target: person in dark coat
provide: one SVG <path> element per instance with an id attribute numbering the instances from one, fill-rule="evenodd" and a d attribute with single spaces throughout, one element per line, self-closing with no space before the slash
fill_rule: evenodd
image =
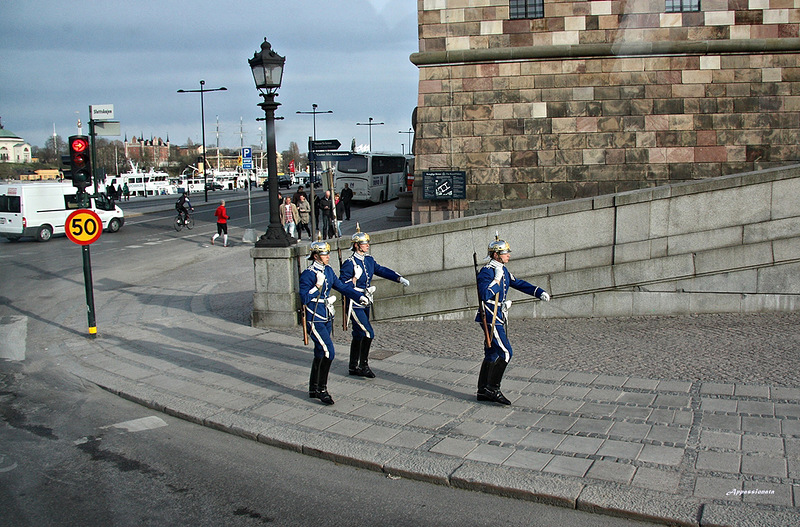
<path id="1" fill-rule="evenodd" d="M 345 219 L 349 221 L 351 217 L 351 202 L 353 198 L 353 192 L 348 183 L 345 183 L 344 187 L 340 194 L 343 205 L 344 211 L 344 216 L 339 217 L 340 220 Z"/>

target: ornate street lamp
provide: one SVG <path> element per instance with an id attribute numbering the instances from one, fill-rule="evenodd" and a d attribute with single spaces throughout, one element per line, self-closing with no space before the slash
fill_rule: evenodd
<path id="1" fill-rule="evenodd" d="M 260 50 L 248 61 L 251 68 L 256 86 L 264 100 L 258 105 L 265 111 L 265 122 L 267 145 L 268 179 L 270 219 L 266 233 L 256 242 L 255 247 L 288 247 L 297 241 L 286 233 L 280 223 L 280 205 L 277 198 L 278 190 L 277 157 L 275 139 L 275 111 L 279 105 L 274 99 L 281 84 L 285 59 L 273 51 L 270 44 L 265 38 Z"/>

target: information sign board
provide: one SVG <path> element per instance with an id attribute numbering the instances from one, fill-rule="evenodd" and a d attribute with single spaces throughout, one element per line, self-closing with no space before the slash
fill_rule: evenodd
<path id="1" fill-rule="evenodd" d="M 466 199 L 466 171 L 422 171 L 423 183 L 423 198 L 427 200 L 445 200 Z"/>

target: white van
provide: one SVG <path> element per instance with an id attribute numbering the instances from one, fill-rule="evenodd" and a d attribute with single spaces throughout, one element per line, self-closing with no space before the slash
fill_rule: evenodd
<path id="1" fill-rule="evenodd" d="M 74 210 L 80 208 L 76 202 L 76 188 L 69 183 L 47 182 L 0 184 L 0 235 L 14 242 L 25 236 L 32 236 L 38 241 L 46 242 L 55 234 L 65 234 L 65 226 L 67 218 Z M 105 194 L 101 193 L 95 198 L 91 198 L 91 209 L 98 214 L 102 221 L 104 230 L 111 232 L 117 232 L 124 223 L 124 212 L 109 199 Z"/>

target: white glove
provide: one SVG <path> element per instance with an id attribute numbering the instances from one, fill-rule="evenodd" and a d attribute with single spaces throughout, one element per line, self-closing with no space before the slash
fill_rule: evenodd
<path id="1" fill-rule="evenodd" d="M 512 304 L 512 302 L 511 300 L 507 300 L 503 302 L 503 309 L 504 311 L 508 311 L 510 308 Z"/>
<path id="2" fill-rule="evenodd" d="M 363 272 L 362 268 L 358 265 L 354 265 L 354 277 L 356 281 L 362 276 Z"/>
<path id="3" fill-rule="evenodd" d="M 362 306 L 366 306 L 365 307 L 370 305 L 370 301 L 368 297 L 366 296 L 362 296 L 359 298 L 359 302 Z"/>
<path id="4" fill-rule="evenodd" d="M 321 272 L 316 272 L 317 276 L 316 285 L 317 288 L 321 288 L 323 286 L 325 279 L 325 274 Z"/>
<path id="5" fill-rule="evenodd" d="M 376 290 L 376 286 L 369 286 L 366 290 L 366 292 L 370 295 L 374 294 L 374 293 Z"/>
<path id="6" fill-rule="evenodd" d="M 549 294 L 547 292 L 543 292 L 540 297 L 540 301 L 541 300 L 545 302 L 549 302 L 551 298 Z"/>
<path id="7" fill-rule="evenodd" d="M 503 279 L 504 275 L 503 267 L 501 266 L 497 266 L 499 267 L 495 267 L 495 274 L 494 281 L 496 281 L 499 283 L 501 283 Z"/>
<path id="8" fill-rule="evenodd" d="M 335 304 L 337 300 L 337 298 L 335 295 L 331 295 L 327 297 L 326 301 L 329 306 L 331 306 Z"/>
<path id="9" fill-rule="evenodd" d="M 410 282 L 406 279 L 404 277 L 400 277 L 399 279 L 399 283 L 400 283 L 404 286 L 409 286 L 410 284 Z"/>

